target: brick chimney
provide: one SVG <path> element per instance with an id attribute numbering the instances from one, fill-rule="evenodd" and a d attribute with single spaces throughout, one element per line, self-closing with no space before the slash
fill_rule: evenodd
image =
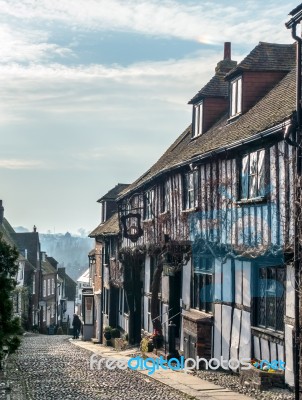
<path id="1" fill-rule="evenodd" d="M 4 208 L 2 204 L 2 200 L 0 200 L 0 225 L 2 225 L 4 217 Z"/>
<path id="2" fill-rule="evenodd" d="M 237 64 L 237 62 L 231 60 L 231 42 L 225 42 L 224 45 L 224 59 L 218 63 L 215 69 L 216 74 L 220 73 L 225 75 L 227 73 L 233 69 Z"/>
<path id="3" fill-rule="evenodd" d="M 231 42 L 225 42 L 224 45 L 224 60 L 231 60 Z"/>

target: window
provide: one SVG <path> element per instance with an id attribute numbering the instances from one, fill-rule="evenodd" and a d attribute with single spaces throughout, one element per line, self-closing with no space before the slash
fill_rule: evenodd
<path id="1" fill-rule="evenodd" d="M 163 213 L 169 211 L 170 205 L 170 181 L 166 180 L 168 181 L 162 183 L 160 187 L 160 212 Z"/>
<path id="2" fill-rule="evenodd" d="M 230 113 L 230 117 L 236 116 L 242 112 L 242 78 L 240 77 L 231 82 L 231 102 Z"/>
<path id="3" fill-rule="evenodd" d="M 43 283 L 43 297 L 46 297 L 46 281 L 44 278 Z"/>
<path id="4" fill-rule="evenodd" d="M 101 223 L 105 222 L 106 218 L 106 202 L 102 201 L 100 204 L 101 208 Z"/>
<path id="5" fill-rule="evenodd" d="M 198 203 L 198 170 L 191 172 L 184 175 L 184 209 L 192 209 L 196 207 L 197 207 Z"/>
<path id="6" fill-rule="evenodd" d="M 32 294 L 35 294 L 35 282 L 36 284 L 35 280 L 35 276 L 34 274 L 33 279 Z"/>
<path id="7" fill-rule="evenodd" d="M 52 280 L 52 292 L 50 293 L 54 294 L 55 292 L 55 281 L 53 277 Z"/>
<path id="8" fill-rule="evenodd" d="M 23 279 L 23 272 L 24 268 L 23 263 L 19 263 L 18 278 L 19 281 Z"/>
<path id="9" fill-rule="evenodd" d="M 50 283 L 51 285 L 51 281 L 49 278 L 48 281 L 48 291 L 47 295 L 49 296 L 51 294 Z"/>
<path id="10" fill-rule="evenodd" d="M 144 219 L 149 220 L 147 219 L 152 219 L 154 216 L 153 210 L 154 202 L 154 190 L 152 189 L 153 190 L 149 190 L 145 193 L 144 200 Z"/>
<path id="11" fill-rule="evenodd" d="M 242 161 L 241 170 L 241 199 L 249 199 L 253 198 L 264 197 L 265 193 L 265 150 L 260 150 L 249 154 L 243 157 Z"/>
<path id="12" fill-rule="evenodd" d="M 84 324 L 87 325 L 93 325 L 93 297 L 91 296 L 85 296 L 84 299 Z"/>
<path id="13" fill-rule="evenodd" d="M 209 258 L 201 258 L 195 262 L 194 269 L 194 276 L 192 281 L 191 296 L 191 307 L 208 313 L 213 313 L 213 270 L 214 272 L 213 263 L 213 259 Z"/>
<path id="14" fill-rule="evenodd" d="M 279 331 L 284 331 L 284 302 L 285 292 L 284 288 L 285 274 L 285 268 L 280 266 L 260 267 L 257 272 L 255 283 L 255 287 L 258 288 L 258 294 L 255 303 L 255 321 L 257 326 L 271 329 Z"/>
<path id="15" fill-rule="evenodd" d="M 202 102 L 198 104 L 193 106 L 193 137 L 195 137 L 201 134 L 202 134 L 203 116 L 203 104 Z"/>

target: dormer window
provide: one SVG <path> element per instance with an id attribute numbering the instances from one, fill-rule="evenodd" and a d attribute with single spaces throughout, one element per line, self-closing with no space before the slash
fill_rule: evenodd
<path id="1" fill-rule="evenodd" d="M 100 204 L 101 208 L 101 220 L 100 222 L 102 223 L 106 221 L 106 202 L 102 201 Z"/>
<path id="2" fill-rule="evenodd" d="M 193 135 L 191 136 L 195 137 L 201 134 L 202 134 L 203 116 L 203 102 L 200 102 L 200 103 L 193 106 Z"/>
<path id="3" fill-rule="evenodd" d="M 236 116 L 242 112 L 242 77 L 238 77 L 238 78 L 232 81 L 231 82 L 231 102 L 230 113 L 230 117 L 232 117 Z"/>

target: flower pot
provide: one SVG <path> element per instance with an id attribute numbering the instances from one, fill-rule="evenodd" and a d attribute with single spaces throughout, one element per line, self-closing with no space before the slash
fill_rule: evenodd
<path id="1" fill-rule="evenodd" d="M 158 349 L 162 347 L 163 343 L 163 336 L 161 335 L 157 335 L 153 337 L 153 343 L 155 348 Z"/>

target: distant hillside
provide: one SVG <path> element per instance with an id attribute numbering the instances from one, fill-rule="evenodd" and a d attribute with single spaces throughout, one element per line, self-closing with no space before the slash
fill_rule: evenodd
<path id="1" fill-rule="evenodd" d="M 61 267 L 65 267 L 68 275 L 75 280 L 80 277 L 83 272 L 88 268 L 88 253 L 94 246 L 94 240 L 86 237 L 74 236 L 67 232 L 66 234 L 39 234 L 41 245 L 41 250 L 46 252 L 50 256 L 54 257 L 59 263 Z"/>

